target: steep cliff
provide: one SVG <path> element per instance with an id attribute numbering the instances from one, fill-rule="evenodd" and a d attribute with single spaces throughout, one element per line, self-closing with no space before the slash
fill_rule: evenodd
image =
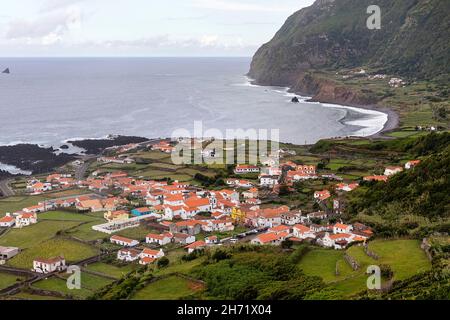
<path id="1" fill-rule="evenodd" d="M 251 65 L 249 76 L 261 84 L 288 86 L 299 92 L 316 96 L 317 100 L 323 99 L 341 102 L 351 101 L 355 104 L 373 102 L 374 98 L 361 92 L 349 91 L 344 87 L 340 87 L 330 80 L 317 75 L 317 71 L 333 72 L 337 70 L 361 67 L 367 68 L 374 72 L 393 74 L 411 79 L 428 79 L 448 77 L 450 73 L 450 63 L 448 57 L 450 50 L 450 2 L 444 0 L 318 0 L 311 6 L 303 9 L 290 16 L 271 41 L 264 45 L 256 52 Z M 367 7 L 376 4 L 381 8 L 381 30 L 369 30 L 366 25 L 368 16 Z"/>

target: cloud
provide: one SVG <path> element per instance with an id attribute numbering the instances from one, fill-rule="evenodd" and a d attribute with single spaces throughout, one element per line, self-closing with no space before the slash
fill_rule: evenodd
<path id="1" fill-rule="evenodd" d="M 162 51 L 167 50 L 172 52 L 185 51 L 183 50 L 191 51 L 201 49 L 201 51 L 241 51 L 251 52 L 257 48 L 258 44 L 248 44 L 239 37 L 228 37 L 227 39 L 223 39 L 217 35 L 204 35 L 197 37 L 176 37 L 168 35 L 159 35 L 156 36 L 132 40 L 91 41 L 77 44 L 80 47 L 95 49 L 101 49 L 125 51 L 159 50 Z"/>
<path id="2" fill-rule="evenodd" d="M 268 5 L 264 4 L 259 1 L 259 3 L 253 2 L 236 1 L 222 0 L 194 0 L 192 6 L 207 9 L 211 9 L 225 11 L 237 11 L 270 12 L 278 11 L 281 12 L 288 12 L 292 11 L 292 6 L 272 5 Z"/>
<path id="3" fill-rule="evenodd" d="M 41 7 L 40 12 L 42 13 L 56 10 L 66 8 L 69 6 L 80 3 L 80 2 L 84 2 L 86 0 L 46 0 Z"/>
<path id="4" fill-rule="evenodd" d="M 81 23 L 81 11 L 74 6 L 63 11 L 58 11 L 48 14 L 38 16 L 37 18 L 33 20 L 17 19 L 10 21 L 6 29 L 5 38 L 13 40 L 22 39 L 26 39 L 28 42 L 34 40 L 42 41 L 43 44 L 53 43 L 57 40 L 61 40 L 63 35 L 67 33 L 72 29 L 79 28 Z"/>

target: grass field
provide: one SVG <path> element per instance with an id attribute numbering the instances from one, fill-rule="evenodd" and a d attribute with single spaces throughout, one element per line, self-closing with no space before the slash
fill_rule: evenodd
<path id="1" fill-rule="evenodd" d="M 156 281 L 157 282 L 152 283 L 139 291 L 132 297 L 132 300 L 178 300 L 182 298 L 190 295 L 202 290 L 204 288 L 198 284 L 182 278 L 174 276 L 170 276 L 170 277 Z"/>
<path id="2" fill-rule="evenodd" d="M 68 289 L 66 281 L 58 278 L 53 277 L 48 279 L 42 280 L 33 284 L 33 287 L 45 290 L 54 291 L 59 292 L 63 294 L 70 295 L 78 299 L 84 299 L 88 297 L 94 293 L 90 290 L 82 288 L 78 290 L 76 289 L 72 290 Z"/>
<path id="3" fill-rule="evenodd" d="M 7 233 L 0 236 L 0 245 L 7 246 L 14 246 L 23 249 L 32 247 L 38 244 L 43 241 L 53 238 L 57 233 L 59 231 L 63 230 L 79 225 L 80 222 L 70 221 L 41 221 L 36 224 L 20 229 L 10 229 Z"/>
<path id="4" fill-rule="evenodd" d="M 133 264 L 129 264 L 125 266 L 121 267 L 116 266 L 100 262 L 97 263 L 93 264 L 92 264 L 87 267 L 88 270 L 92 271 L 97 272 L 111 276 L 111 277 L 120 278 L 128 273 L 132 271 L 137 267 Z"/>
<path id="5" fill-rule="evenodd" d="M 81 288 L 86 289 L 91 291 L 95 291 L 113 282 L 113 280 L 111 279 L 95 275 L 84 272 L 81 272 Z M 67 278 L 71 275 L 67 274 L 60 274 L 65 278 Z"/>
<path id="6" fill-rule="evenodd" d="M 369 248 L 379 255 L 382 262 L 391 266 L 394 272 L 394 278 L 397 280 L 401 280 L 409 277 L 417 273 L 431 269 L 431 262 L 428 260 L 424 251 L 420 249 L 420 242 L 417 240 L 377 240 L 369 243 Z"/>
<path id="7" fill-rule="evenodd" d="M 306 254 L 299 263 L 299 267 L 308 275 L 319 276 L 327 283 L 344 297 L 348 297 L 361 291 L 366 289 L 367 275 L 364 273 L 369 265 L 376 265 L 385 264 L 390 266 L 394 272 L 394 279 L 401 280 L 412 276 L 417 273 L 430 269 L 431 265 L 417 240 L 375 240 L 369 243 L 369 248 L 380 256 L 378 261 L 366 255 L 361 246 L 351 246 L 346 252 L 360 264 L 360 269 L 354 272 L 343 258 L 344 251 L 336 251 L 332 250 L 315 248 Z M 336 262 L 338 264 L 339 276 L 335 275 Z"/>
<path id="8" fill-rule="evenodd" d="M 21 292 L 19 293 L 14 295 L 11 297 L 16 298 L 28 300 L 64 300 L 64 299 L 56 297 L 39 295 L 32 294 L 25 292 Z"/>
<path id="9" fill-rule="evenodd" d="M 97 225 L 102 223 L 102 221 L 92 221 L 94 222 L 90 222 L 82 224 L 81 224 L 75 228 L 72 229 L 66 233 L 68 235 L 75 238 L 86 241 L 92 241 L 105 238 L 109 238 L 107 234 L 96 231 L 92 229 L 92 226 Z"/>
<path id="10" fill-rule="evenodd" d="M 0 290 L 8 287 L 16 283 L 18 279 L 21 281 L 24 279 L 20 277 L 19 276 L 7 273 L 0 273 Z"/>
<path id="11" fill-rule="evenodd" d="M 71 189 L 41 195 L 27 196 L 15 196 L 6 198 L 0 200 L 0 216 L 2 216 L 7 212 L 15 212 L 21 210 L 26 207 L 36 205 L 40 202 L 45 200 L 66 197 L 83 194 L 90 193 L 86 190 L 76 189 Z"/>
<path id="12" fill-rule="evenodd" d="M 328 249 L 313 249 L 305 255 L 302 259 L 299 264 L 299 268 L 303 270 L 305 274 L 314 276 L 318 276 L 322 278 L 325 282 L 332 282 L 341 279 L 345 276 L 351 274 L 352 271 L 349 265 L 344 262 L 343 258 L 344 252 Z M 338 263 L 339 269 L 341 276 L 336 277 L 336 263 Z"/>
<path id="13" fill-rule="evenodd" d="M 23 251 L 18 255 L 8 261 L 9 265 L 20 268 L 31 269 L 34 258 L 49 258 L 61 255 L 64 256 L 68 263 L 78 261 L 98 254 L 98 250 L 91 246 L 76 241 L 59 238 L 54 238 L 42 242 L 38 242 L 33 246 Z"/>
<path id="14" fill-rule="evenodd" d="M 64 211 L 48 211 L 50 212 L 41 213 L 38 215 L 38 219 L 41 220 L 50 220 L 71 221 L 79 221 L 83 222 L 90 221 L 100 221 L 100 219 L 85 214 L 68 212 Z"/>

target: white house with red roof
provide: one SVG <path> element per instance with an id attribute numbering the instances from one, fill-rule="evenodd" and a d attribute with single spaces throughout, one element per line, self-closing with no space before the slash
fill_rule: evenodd
<path id="1" fill-rule="evenodd" d="M 28 226 L 32 224 L 36 224 L 37 222 L 37 217 L 36 213 L 32 213 L 22 212 L 20 213 L 18 213 L 15 217 L 15 227 L 18 228 L 24 227 Z"/>
<path id="2" fill-rule="evenodd" d="M 217 236 L 208 236 L 210 237 L 205 237 L 205 243 L 208 244 L 215 244 L 219 243 L 219 240 Z"/>
<path id="3" fill-rule="evenodd" d="M 194 235 L 191 235 L 183 233 L 174 233 L 173 236 L 174 236 L 173 238 L 175 243 L 185 244 L 189 244 L 195 242 L 195 238 L 196 239 Z"/>
<path id="4" fill-rule="evenodd" d="M 139 243 L 139 241 L 131 239 L 117 235 L 113 235 L 110 239 L 110 241 L 111 243 L 126 247 L 133 247 L 138 245 Z"/>
<path id="5" fill-rule="evenodd" d="M 62 257 L 57 257 L 48 259 L 38 258 L 33 261 L 33 267 L 32 271 L 39 273 L 43 273 L 46 274 L 57 271 L 62 271 L 66 269 L 66 262 L 64 258 Z"/>
<path id="6" fill-rule="evenodd" d="M 422 160 L 411 160 L 407 162 L 404 167 L 408 170 L 413 168 L 422 162 L 420 161 Z"/>
<path id="7" fill-rule="evenodd" d="M 141 259 L 143 258 L 147 258 L 158 259 L 164 256 L 166 255 L 162 249 L 158 250 L 154 250 L 149 248 L 144 248 L 140 255 Z"/>
<path id="8" fill-rule="evenodd" d="M 301 239 L 312 238 L 316 238 L 315 232 L 310 229 L 310 228 L 306 226 L 301 224 L 298 224 L 293 227 L 293 235 L 297 238 Z"/>
<path id="9" fill-rule="evenodd" d="M 199 250 L 203 249 L 207 246 L 205 242 L 200 240 L 192 243 L 186 246 L 185 248 L 188 252 L 189 254 L 197 250 Z"/>
<path id="10" fill-rule="evenodd" d="M 323 238 L 322 239 L 322 244 L 326 247 L 332 247 L 335 249 L 343 249 L 350 243 L 351 243 L 354 236 L 352 234 L 344 233 L 331 234 L 327 232 Z"/>
<path id="11" fill-rule="evenodd" d="M 333 232 L 334 234 L 343 233 L 351 233 L 352 229 L 353 231 L 353 227 L 352 225 L 348 225 L 341 223 L 336 223 L 333 227 Z"/>
<path id="12" fill-rule="evenodd" d="M 6 214 L 4 217 L 0 218 L 0 227 L 8 228 L 14 226 L 15 224 L 16 218 L 11 215 L 10 213 L 6 213 Z"/>
<path id="13" fill-rule="evenodd" d="M 202 225 L 202 230 L 206 232 L 222 232 L 233 231 L 234 229 L 233 220 L 229 219 L 219 219 L 215 220 L 210 220 L 206 221 L 206 224 Z"/>
<path id="14" fill-rule="evenodd" d="M 315 191 L 314 194 L 314 199 L 318 200 L 319 201 L 323 201 L 331 197 L 331 194 L 329 190 L 324 190 L 320 191 Z"/>
<path id="15" fill-rule="evenodd" d="M 35 195 L 43 193 L 47 191 L 51 191 L 52 189 L 52 184 L 50 183 L 43 183 L 39 181 L 33 180 L 27 185 L 26 190 L 32 194 Z"/>
<path id="16" fill-rule="evenodd" d="M 167 245 L 167 244 L 171 243 L 173 236 L 171 233 L 157 234 L 153 234 L 151 233 L 146 236 L 146 243 L 152 244 L 153 243 L 159 244 L 161 246 Z"/>
<path id="17" fill-rule="evenodd" d="M 388 166 L 390 167 L 386 167 L 384 173 L 385 176 L 391 176 L 401 172 L 404 170 L 403 167 L 397 166 Z"/>
<path id="18" fill-rule="evenodd" d="M 286 233 L 290 236 L 292 236 L 292 231 L 291 227 L 284 225 L 278 225 L 280 226 L 276 226 L 269 229 L 268 232 L 276 233 L 277 234 L 282 233 Z"/>
<path id="19" fill-rule="evenodd" d="M 251 241 L 252 244 L 263 245 L 280 245 L 282 241 L 284 241 L 288 236 L 289 238 L 289 234 L 285 232 L 277 233 L 272 232 L 268 232 L 268 233 L 261 234 L 257 236 L 253 239 Z"/>
<path id="20" fill-rule="evenodd" d="M 340 183 L 336 185 L 336 190 L 341 191 L 350 192 L 354 190 L 359 187 L 359 184 L 357 183 L 352 183 L 348 184 L 344 183 Z"/>
<path id="21" fill-rule="evenodd" d="M 117 259 L 123 261 L 128 262 L 132 262 L 138 260 L 140 257 L 141 252 L 138 250 L 131 248 L 121 248 L 117 253 Z"/>

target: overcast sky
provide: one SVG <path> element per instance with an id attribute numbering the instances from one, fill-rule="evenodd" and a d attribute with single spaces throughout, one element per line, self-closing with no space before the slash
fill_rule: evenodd
<path id="1" fill-rule="evenodd" d="M 260 45 L 270 40 L 289 15 L 302 8 L 311 5 L 314 0 L 130 0 L 7 0 L 2 3 L 0 14 L 0 56 L 6 57 L 27 56 L 251 56 Z"/>

